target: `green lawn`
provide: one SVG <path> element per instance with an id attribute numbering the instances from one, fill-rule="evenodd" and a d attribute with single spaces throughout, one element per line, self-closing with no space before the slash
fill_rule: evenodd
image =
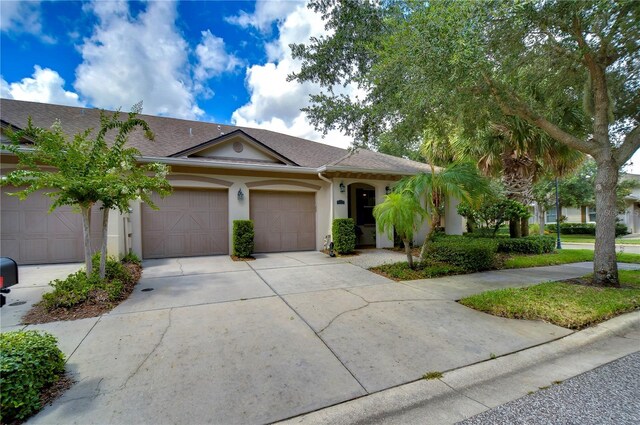
<path id="1" fill-rule="evenodd" d="M 595 237 L 592 235 L 583 235 L 578 234 L 574 235 L 561 235 L 561 242 L 574 243 L 595 243 Z M 640 244 L 640 239 L 616 238 L 616 244 L 629 244 L 636 245 Z"/>
<path id="2" fill-rule="evenodd" d="M 566 249 L 564 250 L 557 250 L 555 253 L 535 255 L 514 255 L 510 256 L 505 260 L 503 268 L 507 269 L 533 267 L 564 264 L 587 261 L 593 261 L 594 250 L 578 250 Z M 640 263 L 640 254 L 624 253 L 617 253 L 618 261 L 628 263 Z"/>
<path id="3" fill-rule="evenodd" d="M 486 292 L 462 299 L 460 303 L 471 308 L 501 317 L 535 320 L 541 320 L 567 328 L 580 329 L 609 319 L 620 314 L 631 311 L 640 307 L 640 271 L 619 271 L 622 288 L 602 288 L 559 282 L 549 282 L 525 288 L 511 288 Z"/>

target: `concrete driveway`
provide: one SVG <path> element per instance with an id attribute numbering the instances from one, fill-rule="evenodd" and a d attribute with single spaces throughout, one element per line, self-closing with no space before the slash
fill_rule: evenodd
<path id="1" fill-rule="evenodd" d="M 498 287 L 524 285 L 570 274 L 578 276 L 588 272 L 590 264 L 537 269 L 537 274 L 520 276 L 511 270 L 398 284 L 343 260 L 330 258 L 318 252 L 260 254 L 254 262 L 234 262 L 225 256 L 145 261 L 143 277 L 132 296 L 110 313 L 98 318 L 27 327 L 47 330 L 58 336 L 77 383 L 53 404 L 31 419 L 29 423 L 101 424 L 144 423 L 164 424 L 179 423 L 269 423 L 420 379 L 425 372 L 450 370 L 562 337 L 571 331 L 545 323 L 497 318 L 461 306 L 454 301 L 463 295 Z"/>

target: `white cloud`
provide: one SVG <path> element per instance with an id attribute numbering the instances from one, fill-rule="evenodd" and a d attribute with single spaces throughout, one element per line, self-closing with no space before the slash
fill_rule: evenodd
<path id="1" fill-rule="evenodd" d="M 321 132 L 316 131 L 305 115 L 300 109 L 309 105 L 309 95 L 321 91 L 317 85 L 307 82 L 303 84 L 287 81 L 287 75 L 299 70 L 300 62 L 292 58 L 289 44 L 305 42 L 312 36 L 318 36 L 325 33 L 324 26 L 321 16 L 308 9 L 304 5 L 298 4 L 279 25 L 280 38 L 265 46 L 270 63 L 262 65 L 254 65 L 247 69 L 246 85 L 251 96 L 249 102 L 232 113 L 232 122 L 237 125 L 264 128 L 345 148 L 349 146 L 352 140 L 338 131 L 331 131 L 323 138 Z M 336 89 L 340 93 L 355 95 L 356 89 L 349 87 Z"/>
<path id="2" fill-rule="evenodd" d="M 35 36 L 45 43 L 55 43 L 55 39 L 47 35 L 43 34 L 42 29 L 40 1 L 0 1 L 0 27 L 1 31 L 11 34 L 29 33 Z"/>
<path id="3" fill-rule="evenodd" d="M 93 106 L 112 109 L 122 107 L 125 111 L 132 105 L 143 99 L 145 113 L 193 119 L 204 114 L 195 101 L 188 58 L 189 46 L 178 31 L 175 24 L 177 13 L 175 4 L 171 2 L 147 2 L 146 10 L 134 18 L 130 15 L 128 4 L 124 1 L 112 2 L 96 1 L 87 6 L 99 19 L 91 38 L 85 39 L 80 49 L 84 62 L 77 67 L 75 87 Z"/>
<path id="4" fill-rule="evenodd" d="M 263 33 L 270 33 L 273 22 L 281 22 L 292 12 L 305 2 L 288 0 L 286 1 L 258 0 L 255 4 L 255 10 L 251 14 L 244 11 L 240 11 L 239 15 L 225 18 L 227 22 L 241 26 L 243 28 L 254 27 Z"/>
<path id="5" fill-rule="evenodd" d="M 3 78 L 0 83 L 0 96 L 6 98 L 27 101 L 65 105 L 72 106 L 84 106 L 84 104 L 79 98 L 78 94 L 64 89 L 65 82 L 57 72 L 47 68 L 43 69 L 36 64 L 32 78 L 24 78 L 19 82 L 8 83 Z"/>
<path id="6" fill-rule="evenodd" d="M 233 71 L 237 68 L 243 66 L 243 61 L 231 54 L 227 53 L 223 39 L 215 36 L 208 30 L 202 32 L 202 42 L 196 46 L 195 53 L 198 61 L 194 71 L 194 78 L 198 81 L 204 81 L 220 74 Z"/>

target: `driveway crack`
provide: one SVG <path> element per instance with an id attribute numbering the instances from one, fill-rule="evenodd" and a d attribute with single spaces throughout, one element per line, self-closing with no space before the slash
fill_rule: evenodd
<path id="1" fill-rule="evenodd" d="M 250 268 L 257 275 L 259 279 L 263 281 L 289 309 L 295 313 L 298 317 L 310 330 L 322 343 L 351 376 L 364 392 L 365 394 L 369 394 L 369 392 L 355 375 L 340 358 L 337 354 L 322 338 L 319 333 L 315 332 L 313 328 L 305 318 L 301 316 L 295 308 L 281 295 L 258 273 L 248 261 L 247 264 Z"/>
<path id="2" fill-rule="evenodd" d="M 333 324 L 333 322 L 343 315 L 348 313 L 357 311 L 365 308 L 369 306 L 371 304 L 367 302 L 366 304 L 357 308 L 352 309 L 344 311 L 340 313 L 331 320 L 327 325 L 317 332 L 317 334 L 320 334 Z"/>
<path id="3" fill-rule="evenodd" d="M 142 367 L 147 361 L 155 352 L 162 343 L 164 338 L 172 324 L 171 315 L 173 309 L 169 309 L 168 316 L 168 320 L 167 325 L 162 334 L 158 342 L 157 343 L 144 359 L 137 367 L 127 378 L 123 384 L 121 385 L 119 389 L 124 389 L 127 385 L 130 380 L 137 374 Z"/>
<path id="4" fill-rule="evenodd" d="M 177 258 L 176 261 L 178 264 L 180 268 L 180 273 L 183 277 L 185 275 L 183 267 L 183 265 L 180 260 L 181 259 Z"/>

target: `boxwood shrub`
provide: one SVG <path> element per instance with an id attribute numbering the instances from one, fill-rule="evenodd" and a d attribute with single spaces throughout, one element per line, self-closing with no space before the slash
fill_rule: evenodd
<path id="1" fill-rule="evenodd" d="M 461 268 L 467 272 L 472 272 L 493 269 L 495 266 L 497 247 L 497 242 L 492 239 L 468 238 L 460 236 L 461 237 L 450 237 L 430 242 L 427 248 L 426 259 L 451 264 Z"/>
<path id="2" fill-rule="evenodd" d="M 561 234 L 570 235 L 574 234 L 578 234 L 595 235 L 596 224 L 592 223 L 560 223 L 560 230 Z M 616 237 L 625 235 L 629 233 L 627 226 L 622 223 L 617 223 L 616 226 L 615 233 Z M 555 224 L 548 224 L 544 227 L 551 233 L 555 233 L 557 228 Z"/>
<path id="3" fill-rule="evenodd" d="M 352 218 L 338 218 L 333 220 L 332 227 L 332 234 L 335 251 L 339 254 L 347 254 L 352 252 L 355 250 L 356 238 L 355 223 Z"/>
<path id="4" fill-rule="evenodd" d="M 233 255 L 243 258 L 250 257 L 254 250 L 254 239 L 255 233 L 254 228 L 254 224 L 252 220 L 233 220 Z"/>
<path id="5" fill-rule="evenodd" d="M 553 236 L 528 236 L 527 237 L 517 238 L 501 238 L 497 240 L 498 246 L 497 245 L 498 252 L 508 253 L 531 254 L 540 254 L 553 252 L 555 248 L 556 240 Z"/>
<path id="6" fill-rule="evenodd" d="M 0 334 L 0 394 L 1 402 L 0 423 L 10 423 L 23 420 L 41 408 L 40 393 L 42 389 L 56 382 L 64 370 L 64 355 L 57 346 L 57 341 L 55 337 L 47 333 L 42 333 L 35 331 L 14 331 Z"/>

